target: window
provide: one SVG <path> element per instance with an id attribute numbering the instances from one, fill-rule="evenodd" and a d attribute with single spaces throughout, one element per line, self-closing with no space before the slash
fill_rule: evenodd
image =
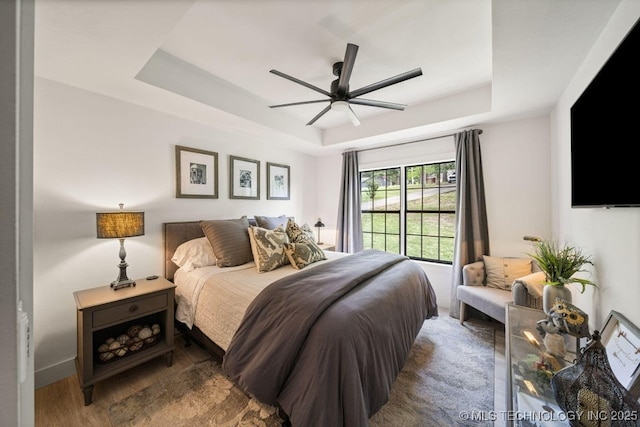
<path id="1" fill-rule="evenodd" d="M 401 223 L 401 186 L 400 168 L 360 172 L 362 213 L 362 221 L 364 248 L 372 248 L 394 253 L 401 253 L 400 227 Z"/>
<path id="2" fill-rule="evenodd" d="M 452 263 L 454 246 L 456 187 L 455 162 L 444 162 L 374 170 L 361 172 L 362 223 L 364 247 L 404 254 L 414 259 L 448 263 Z"/>

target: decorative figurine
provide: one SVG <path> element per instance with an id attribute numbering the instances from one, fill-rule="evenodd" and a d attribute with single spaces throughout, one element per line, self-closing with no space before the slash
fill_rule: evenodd
<path id="1" fill-rule="evenodd" d="M 563 357 L 566 353 L 566 348 L 564 336 L 568 334 L 580 338 L 589 336 L 588 319 L 588 315 L 584 312 L 574 305 L 557 297 L 546 319 L 541 320 L 537 322 L 537 330 L 543 338 L 544 343 L 548 352 L 557 357 Z"/>

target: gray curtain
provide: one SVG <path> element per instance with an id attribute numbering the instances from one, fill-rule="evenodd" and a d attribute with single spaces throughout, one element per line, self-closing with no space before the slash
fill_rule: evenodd
<path id="1" fill-rule="evenodd" d="M 342 182 L 338 215 L 337 222 L 337 227 L 336 250 L 341 252 L 354 253 L 361 251 L 363 247 L 361 216 L 361 205 L 360 182 L 358 164 L 358 157 L 356 151 L 343 152 Z"/>
<path id="2" fill-rule="evenodd" d="M 461 132 L 455 135 L 457 188 L 456 211 L 456 223 L 453 266 L 453 274 L 449 312 L 452 317 L 459 318 L 459 302 L 457 298 L 457 287 L 462 284 L 462 267 L 469 263 L 482 259 L 482 255 L 489 254 L 489 239 L 480 145 L 479 135 L 481 130 L 475 129 Z"/>

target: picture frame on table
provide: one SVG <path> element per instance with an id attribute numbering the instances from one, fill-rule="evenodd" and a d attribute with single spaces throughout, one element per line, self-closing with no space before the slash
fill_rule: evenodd
<path id="1" fill-rule="evenodd" d="M 282 164 L 267 162 L 267 199 L 272 200 L 290 200 L 290 166 Z"/>
<path id="2" fill-rule="evenodd" d="M 231 155 L 230 157 L 229 180 L 230 184 L 229 195 L 230 199 L 241 199 L 260 200 L 260 161 Z"/>
<path id="3" fill-rule="evenodd" d="M 636 399 L 640 399 L 640 329 L 619 312 L 612 310 L 609 315 L 601 332 L 601 343 L 606 349 L 608 361 L 617 379 L 630 393 Z"/>
<path id="4" fill-rule="evenodd" d="M 175 150 L 176 178 L 176 198 L 203 198 L 218 199 L 218 153 L 199 149 L 176 145 Z"/>

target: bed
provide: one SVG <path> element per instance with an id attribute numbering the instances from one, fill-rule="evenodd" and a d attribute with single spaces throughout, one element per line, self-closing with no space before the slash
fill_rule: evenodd
<path id="1" fill-rule="evenodd" d="M 206 237 L 216 255 L 223 250 L 220 243 L 233 241 L 238 235 L 225 235 L 214 241 L 208 228 L 200 221 L 163 223 L 165 262 L 165 276 L 176 284 L 177 316 L 182 330 L 222 359 L 223 371 L 242 389 L 262 402 L 281 408 L 293 426 L 367 426 L 369 418 L 387 402 L 392 383 L 404 365 L 415 339 L 425 320 L 438 315 L 435 294 L 423 270 L 406 257 L 370 250 L 352 255 L 321 250 L 322 258 L 300 268 L 297 259 L 288 257 L 299 269 L 288 263 L 263 271 L 264 262 L 254 250 L 252 260 L 232 266 L 207 265 L 194 268 L 180 268 L 172 261 L 178 248 Z M 255 250 L 252 230 L 262 230 L 253 220 L 249 225 L 250 243 Z M 222 220 L 214 220 L 220 234 Z M 287 249 L 304 244 L 286 244 Z M 273 253 L 272 239 L 267 248 Z"/>

